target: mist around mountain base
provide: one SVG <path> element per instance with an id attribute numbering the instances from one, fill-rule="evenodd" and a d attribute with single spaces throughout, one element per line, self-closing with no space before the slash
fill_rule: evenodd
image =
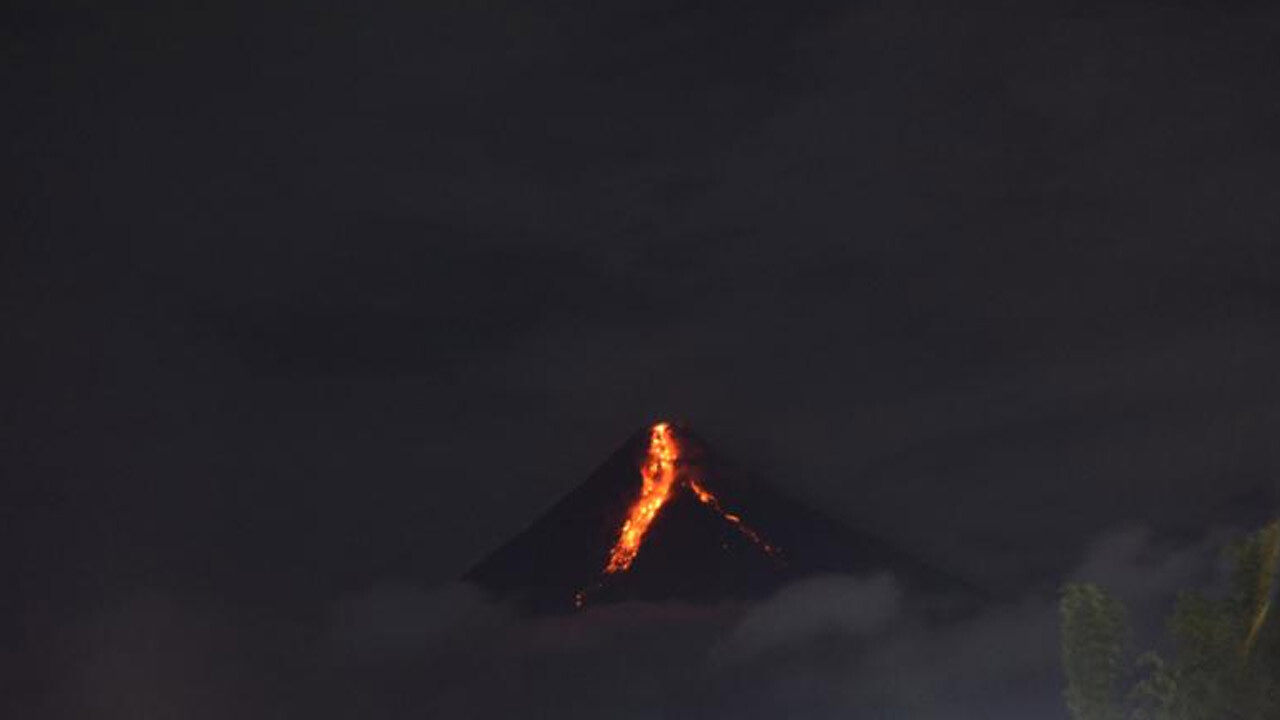
<path id="1" fill-rule="evenodd" d="M 891 573 L 865 575 L 825 575 L 798 580 L 759 600 L 706 605 L 681 602 L 637 602 L 602 605 L 571 614 L 531 615 L 464 582 L 428 587 L 391 577 L 335 601 L 315 621 L 281 620 L 189 596 L 153 592 L 128 598 L 55 637 L 56 686 L 47 705 L 21 707 L 14 717 L 183 718 L 481 718 L 554 716 L 558 718 L 867 717 L 918 720 L 991 719 L 1064 720 L 1054 587 L 990 605 L 964 618 L 943 623 L 915 615 L 906 592 Z M 1163 617 L 1176 588 L 1213 583 L 1221 573 L 1219 531 L 1191 543 L 1168 543 L 1139 528 L 1123 528 L 1098 538 L 1069 577 L 1107 584 L 1141 617 Z"/>

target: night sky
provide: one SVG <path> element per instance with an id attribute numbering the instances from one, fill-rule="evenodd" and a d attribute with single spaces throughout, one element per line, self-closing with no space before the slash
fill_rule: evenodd
<path id="1" fill-rule="evenodd" d="M 660 418 L 681 421 L 788 494 L 980 585 L 1022 618 L 1031 597 L 1085 567 L 1116 578 L 1127 562 L 1159 567 L 1159 590 L 1219 531 L 1257 523 L 1280 506 L 1280 14 L 1274 2 L 789 2 L 501 3 L 456 1 L 386 4 L 22 3 L 3 12 L 5 193 L 0 264 L 0 533 L 6 561 L 0 664 L 22 717 L 299 717 L 328 619 L 374 602 L 401 608 L 411 640 L 425 633 L 412 617 L 491 610 L 450 581 L 535 519 L 634 433 Z M 216 682 L 254 690 L 203 696 L 201 638 L 230 636 L 259 669 Z M 358 680 L 340 708 L 354 717 L 424 717 Z M 180 663 L 133 651 L 130 641 L 147 633 L 182 638 Z M 102 683 L 98 661 L 137 682 Z M 714 700 L 680 697 L 700 717 Z"/>

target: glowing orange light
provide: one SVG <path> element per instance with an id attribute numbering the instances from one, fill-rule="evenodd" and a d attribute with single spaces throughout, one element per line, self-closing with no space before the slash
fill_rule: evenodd
<path id="1" fill-rule="evenodd" d="M 703 504 L 708 506 L 732 524 L 746 537 L 768 555 L 775 558 L 780 558 L 780 553 L 778 549 L 766 541 L 753 529 L 749 526 L 737 515 L 724 510 L 716 497 L 702 486 L 695 479 L 689 478 L 688 483 L 689 487 Z"/>
<path id="2" fill-rule="evenodd" d="M 669 497 L 676 478 L 676 466 L 679 450 L 667 423 L 658 423 L 652 428 L 647 458 L 641 469 L 642 485 L 640 497 L 630 509 L 611 552 L 605 572 L 610 574 L 625 571 L 629 569 L 638 552 L 644 536 L 661 508 Z"/>
<path id="3" fill-rule="evenodd" d="M 651 525 L 677 485 L 680 448 L 668 423 L 663 422 L 652 426 L 646 458 L 640 469 L 642 481 L 640 496 L 630 507 L 611 551 L 602 576 L 591 585 L 576 592 L 573 601 L 575 607 L 582 608 L 591 594 L 601 589 L 605 576 L 626 572 L 631 566 Z M 768 555 L 781 560 L 781 552 L 766 541 L 737 515 L 726 511 L 715 496 L 692 477 L 687 477 L 682 484 L 690 489 L 700 501 L 736 527 L 742 534 Z"/>

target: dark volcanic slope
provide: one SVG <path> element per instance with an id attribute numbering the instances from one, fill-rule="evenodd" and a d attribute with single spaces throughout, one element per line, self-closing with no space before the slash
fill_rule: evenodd
<path id="1" fill-rule="evenodd" d="M 627 600 L 712 602 L 760 596 L 797 577 L 833 572 L 861 574 L 889 570 L 909 589 L 966 595 L 972 591 L 965 585 L 873 537 L 861 534 L 752 480 L 719 457 L 687 429 L 677 428 L 682 474 L 692 474 L 719 499 L 724 509 L 736 514 L 782 552 L 781 560 L 767 554 L 679 483 L 653 523 L 629 571 L 600 578 L 623 519 L 641 489 L 640 467 L 647 453 L 648 430 L 633 436 L 584 482 L 519 535 L 471 569 L 465 578 L 501 597 L 513 599 L 533 611 L 571 609 L 576 591 L 591 587 L 590 604 Z"/>

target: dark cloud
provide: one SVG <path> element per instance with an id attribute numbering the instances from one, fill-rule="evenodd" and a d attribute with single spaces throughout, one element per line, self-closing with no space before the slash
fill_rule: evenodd
<path id="1" fill-rule="evenodd" d="M 457 651 L 459 643 L 474 643 L 477 639 L 506 628 L 514 619 L 510 610 L 493 603 L 478 589 L 462 583 L 444 585 L 429 590 L 401 583 L 378 586 L 366 592 L 340 601 L 330 616 L 327 642 L 333 657 L 340 660 L 394 656 L 397 652 L 418 651 L 424 647 Z"/>
<path id="2" fill-rule="evenodd" d="M 102 611 L 59 638 L 62 675 L 54 709 L 72 716 L 262 717 L 303 713 L 313 717 L 493 717 L 550 712 L 569 717 L 692 717 L 729 713 L 744 717 L 774 717 L 787 711 L 832 718 L 860 712 L 907 720 L 953 720 L 960 717 L 1061 719 L 1055 594 L 1050 588 L 943 623 L 921 615 L 889 576 L 815 578 L 784 588 L 771 598 L 748 605 L 627 604 L 594 608 L 564 617 L 525 617 L 460 583 L 426 587 L 390 580 L 351 594 L 309 624 L 175 595 L 146 593 Z M 1183 541 L 1156 536 L 1141 528 L 1117 528 L 1098 537 L 1070 576 L 1101 582 L 1125 600 L 1138 627 L 1137 648 L 1154 646 L 1175 591 L 1220 583 L 1222 541 L 1235 534 L 1226 529 Z"/>
<path id="3" fill-rule="evenodd" d="M 822 576 L 800 581 L 779 591 L 775 596 L 748 611 L 725 640 L 714 652 L 725 662 L 732 662 L 767 652 L 772 649 L 831 635 L 855 638 L 871 635 L 889 624 L 901 611 L 901 591 L 892 576 L 886 574 L 865 579 L 835 576 L 829 577 Z"/>

